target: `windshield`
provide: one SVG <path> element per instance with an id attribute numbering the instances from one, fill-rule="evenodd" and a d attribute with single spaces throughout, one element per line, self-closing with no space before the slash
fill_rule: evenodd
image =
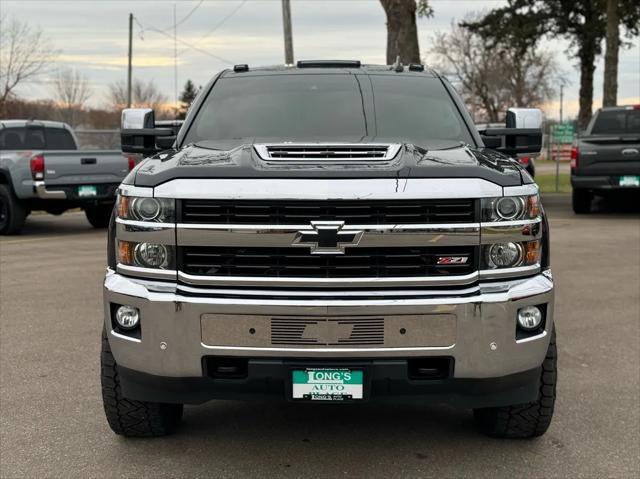
<path id="1" fill-rule="evenodd" d="M 631 110 L 623 110 L 601 111 L 596 118 L 591 133 L 595 135 L 602 134 L 626 134 L 630 133 L 635 134 L 640 133 L 640 110 L 635 109 Z"/>
<path id="2" fill-rule="evenodd" d="M 412 142 L 433 148 L 448 147 L 460 143 L 473 144 L 472 137 L 452 99 L 439 79 L 426 76 L 386 75 L 314 74 L 273 75 L 221 78 L 212 89 L 187 134 L 184 144 L 243 138 L 277 138 L 283 141 L 316 139 L 320 141 L 357 141 L 366 137 L 370 142 L 379 139 Z M 366 82 L 367 89 L 362 87 L 361 82 Z"/>

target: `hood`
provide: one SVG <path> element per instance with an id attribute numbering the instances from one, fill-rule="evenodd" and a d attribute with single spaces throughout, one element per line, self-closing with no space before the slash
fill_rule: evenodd
<path id="1" fill-rule="evenodd" d="M 398 153 L 393 160 L 373 163 L 360 160 L 352 160 L 339 165 L 324 163 L 322 159 L 308 160 L 294 164 L 262 160 L 253 145 L 257 143 L 269 143 L 269 140 L 235 141 L 209 141 L 199 145 L 190 145 L 178 150 L 169 150 L 146 159 L 135 169 L 135 186 L 155 186 L 177 178 L 381 178 L 389 177 L 402 178 L 482 178 L 502 186 L 517 186 L 529 181 L 517 161 L 491 150 L 473 148 L 463 145 L 455 146 L 444 149 L 429 150 L 410 143 L 402 143 Z"/>

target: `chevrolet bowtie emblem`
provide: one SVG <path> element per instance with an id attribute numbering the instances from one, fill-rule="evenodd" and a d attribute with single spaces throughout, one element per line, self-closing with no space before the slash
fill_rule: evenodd
<path id="1" fill-rule="evenodd" d="M 345 248 L 358 245 L 363 234 L 363 231 L 344 229 L 344 221 L 311 221 L 311 229 L 298 231 L 294 240 L 292 246 L 305 247 L 310 248 L 312 254 L 345 254 Z"/>

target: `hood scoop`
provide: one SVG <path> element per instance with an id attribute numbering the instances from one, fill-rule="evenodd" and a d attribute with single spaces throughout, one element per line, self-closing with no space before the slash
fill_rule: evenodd
<path id="1" fill-rule="evenodd" d="M 276 164 L 321 165 L 330 164 L 334 165 L 357 164 L 375 162 L 388 162 L 394 159 L 401 148 L 401 144 L 368 144 L 358 143 L 354 144 L 340 143 L 313 143 L 309 144 L 295 143 L 284 143 L 280 144 L 254 144 L 254 148 L 261 159 L 269 163 Z"/>

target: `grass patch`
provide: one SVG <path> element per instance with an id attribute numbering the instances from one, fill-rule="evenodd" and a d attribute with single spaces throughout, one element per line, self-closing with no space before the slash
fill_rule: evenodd
<path id="1" fill-rule="evenodd" d="M 539 186 L 541 192 L 545 193 L 549 193 L 556 192 L 556 179 L 555 174 L 539 174 L 535 176 L 535 181 Z M 562 174 L 562 172 L 559 176 L 559 192 L 566 193 L 570 193 L 571 191 L 570 174 Z"/>

